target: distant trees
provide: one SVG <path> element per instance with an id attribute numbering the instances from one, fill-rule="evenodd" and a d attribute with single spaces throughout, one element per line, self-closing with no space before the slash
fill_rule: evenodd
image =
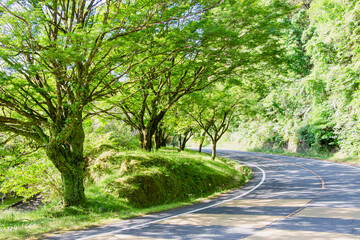
<path id="1" fill-rule="evenodd" d="M 359 80 L 358 51 L 359 45 L 357 41 L 358 37 L 359 13 L 358 9 L 360 5 L 357 1 L 319 0 L 315 1 L 292 1 L 298 3 L 304 3 L 300 9 L 294 10 L 288 29 L 289 34 L 283 38 L 287 45 L 286 64 L 283 69 L 287 73 L 281 76 L 285 83 L 275 85 L 270 89 L 261 102 L 264 110 L 261 114 L 244 128 L 240 127 L 241 134 L 252 140 L 252 147 L 280 146 L 290 151 L 330 153 L 340 150 L 350 155 L 358 155 L 360 139 L 357 134 L 360 127 L 358 123 L 359 109 Z M 260 121 L 263 128 L 259 129 L 255 127 L 249 130 L 249 125 L 257 126 Z M 272 79 L 279 79 L 278 75 Z"/>
<path id="2" fill-rule="evenodd" d="M 239 114 L 238 108 L 243 96 L 237 95 L 235 89 L 221 84 L 215 84 L 213 87 L 192 96 L 184 104 L 183 108 L 189 118 L 193 119 L 201 130 L 203 132 L 211 139 L 212 147 L 212 159 L 215 159 L 217 144 L 223 135 L 229 128 L 231 124 L 234 124 L 236 116 Z"/>
<path id="3" fill-rule="evenodd" d="M 339 147 L 345 152 L 350 155 L 355 155 L 360 153 L 359 149 L 360 139 L 357 133 L 360 126 L 358 122 L 359 110 L 359 57 L 358 26 L 360 22 L 358 17 L 360 4 L 358 1 L 340 1 L 336 0 L 326 1 L 321 0 L 319 1 L 314 1 L 308 11 L 311 25 L 307 31 L 308 41 L 306 47 L 314 66 L 312 73 L 309 77 L 307 86 L 313 107 L 309 113 L 308 118 L 317 123 L 315 126 L 322 137 L 318 142 L 324 145 L 330 150 L 335 150 Z"/>
<path id="4" fill-rule="evenodd" d="M 209 78 L 211 74 L 208 70 L 210 66 L 202 62 L 197 62 L 199 54 L 196 54 L 193 58 L 189 58 L 189 54 L 194 54 L 185 50 L 179 53 L 172 53 L 162 62 L 155 62 L 148 68 L 144 67 L 135 70 L 129 77 L 135 79 L 139 76 L 140 80 L 134 85 L 123 91 L 126 95 L 135 92 L 126 102 L 115 103 L 124 115 L 116 115 L 139 131 L 140 139 L 140 147 L 149 152 L 152 148 L 152 140 L 155 133 L 168 110 L 184 95 L 200 90 L 210 84 Z"/>

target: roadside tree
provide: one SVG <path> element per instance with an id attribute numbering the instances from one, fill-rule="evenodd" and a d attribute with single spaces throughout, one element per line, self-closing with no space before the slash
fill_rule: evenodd
<path id="1" fill-rule="evenodd" d="M 144 39 L 165 26 L 169 22 L 187 18 L 195 14 L 191 7 L 201 2 L 207 7 L 211 5 L 211 1 L 152 1 L 96 1 L 92 0 L 74 1 L 66 0 L 22 1 L 2 0 L 0 4 L 0 106 L 2 110 L 0 114 L 0 132 L 12 133 L 30 138 L 46 150 L 46 155 L 61 173 L 63 201 L 65 206 L 78 205 L 85 203 L 84 184 L 84 164 L 83 147 L 84 139 L 83 120 L 97 112 L 91 112 L 94 103 L 119 92 L 125 85 L 123 79 L 130 69 L 146 60 L 139 55 L 148 51 L 151 46 L 142 44 Z"/>
<path id="2" fill-rule="evenodd" d="M 194 94 L 187 99 L 187 102 L 183 102 L 186 106 L 188 117 L 191 117 L 206 134 L 211 139 L 212 147 L 212 159 L 214 160 L 216 156 L 216 150 L 218 142 L 231 125 L 236 123 L 236 117 L 239 113 L 239 107 L 242 101 L 244 101 L 244 96 L 240 96 L 238 89 L 225 86 L 221 84 L 216 84 L 214 87 L 200 93 Z"/>

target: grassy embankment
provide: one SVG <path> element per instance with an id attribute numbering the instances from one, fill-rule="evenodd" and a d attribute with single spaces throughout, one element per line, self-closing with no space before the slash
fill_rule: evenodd
<path id="1" fill-rule="evenodd" d="M 252 177 L 251 170 L 231 160 L 219 159 L 212 161 L 208 155 L 200 154 L 190 151 L 179 152 L 169 149 L 151 153 L 141 152 L 117 152 L 109 149 L 100 153 L 95 153 L 90 161 L 86 191 L 88 202 L 85 207 L 70 207 L 63 210 L 59 202 L 50 202 L 38 209 L 31 212 L 21 212 L 13 210 L 8 210 L 1 212 L 0 223 L 0 239 L 21 239 L 25 238 L 34 239 L 43 237 L 44 233 L 65 231 L 78 229 L 116 221 L 127 218 L 187 205 L 219 194 L 228 190 L 240 187 Z"/>

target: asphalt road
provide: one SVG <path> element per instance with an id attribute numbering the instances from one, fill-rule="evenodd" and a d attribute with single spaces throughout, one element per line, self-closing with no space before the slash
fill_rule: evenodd
<path id="1" fill-rule="evenodd" d="M 360 168 L 324 161 L 310 159 L 255 153 L 224 150 L 218 150 L 218 155 L 242 162 L 249 165 L 254 171 L 254 179 L 244 187 L 215 199 L 189 206 L 143 217 L 131 219 L 100 227 L 53 236 L 47 239 L 85 239 L 98 240 L 129 239 L 133 240 L 142 239 L 245 239 L 253 240 L 262 239 L 280 240 L 285 239 L 334 239 L 339 240 L 360 239 Z"/>

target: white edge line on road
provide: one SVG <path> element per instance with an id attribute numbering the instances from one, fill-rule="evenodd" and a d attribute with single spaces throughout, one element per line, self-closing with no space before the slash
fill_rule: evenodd
<path id="1" fill-rule="evenodd" d="M 262 178 L 260 182 L 254 187 L 250 190 L 235 197 L 204 207 L 186 212 L 179 214 L 174 215 L 160 219 L 159 219 L 141 224 L 130 227 L 117 230 L 109 232 L 98 234 L 97 234 L 82 238 L 77 239 L 79 240 L 83 240 L 110 234 L 117 233 L 128 230 L 133 229 L 139 228 L 155 223 L 169 219 L 196 212 L 211 208 L 224 203 L 243 197 L 249 194 L 258 188 L 263 184 L 266 179 L 266 175 L 265 171 L 261 168 L 255 165 L 246 163 L 245 165 L 254 167 L 260 170 L 262 174 Z"/>

